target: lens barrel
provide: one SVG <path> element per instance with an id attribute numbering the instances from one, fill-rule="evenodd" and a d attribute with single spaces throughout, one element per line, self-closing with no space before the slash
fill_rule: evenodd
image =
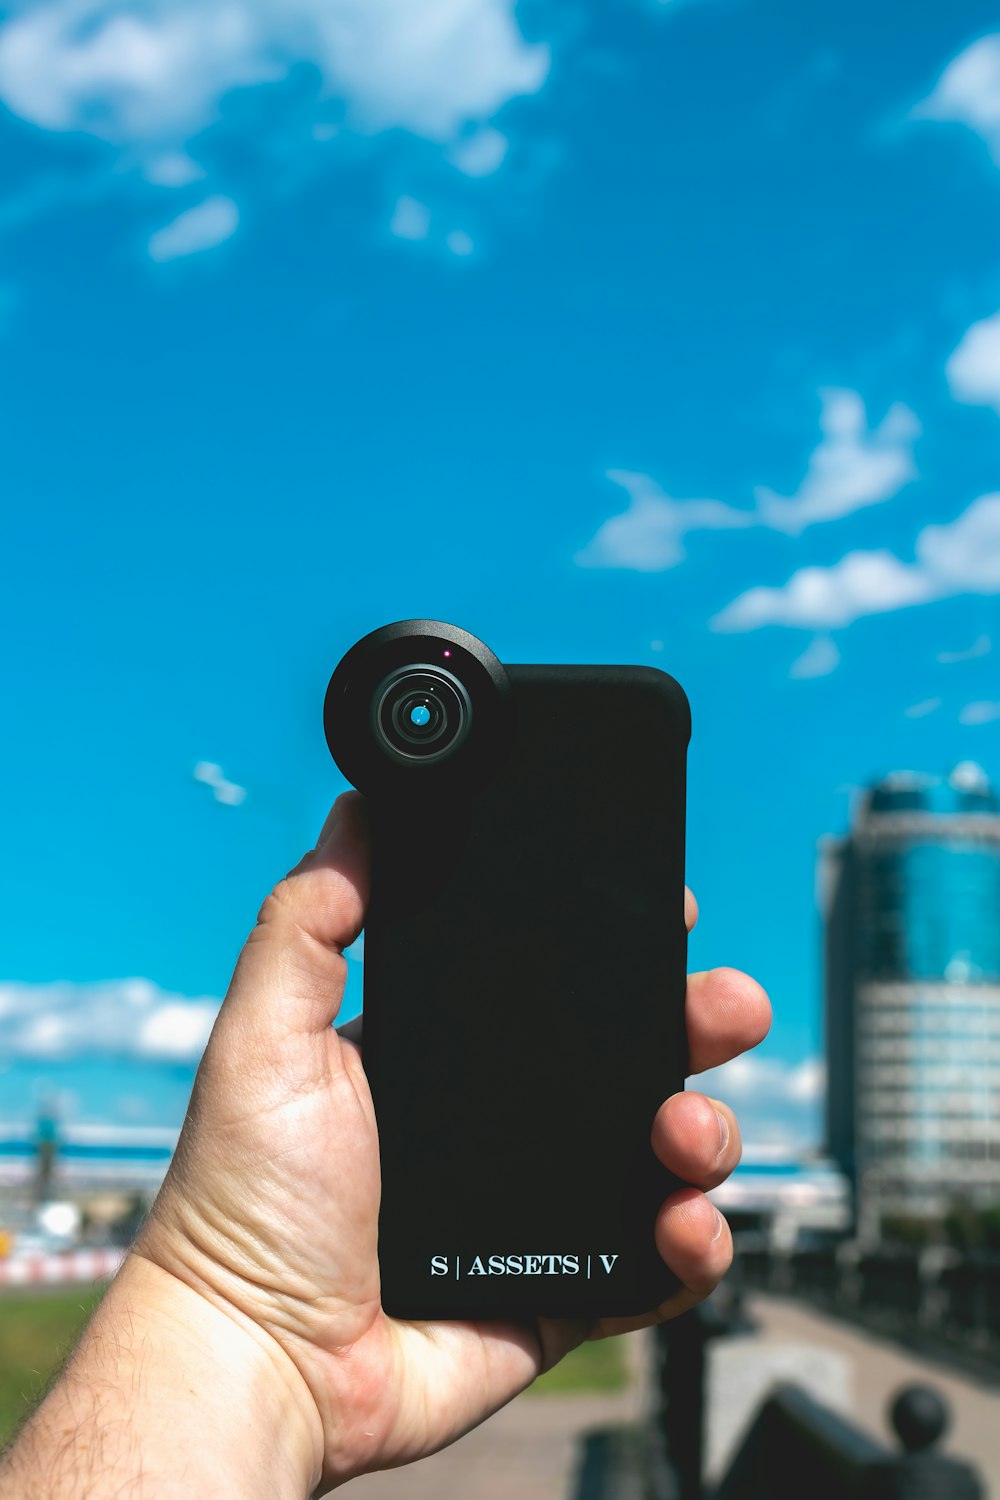
<path id="1" fill-rule="evenodd" d="M 454 752 L 469 733 L 472 717 L 472 705 L 464 685 L 447 670 L 426 664 L 415 664 L 397 670 L 384 679 L 373 695 L 372 722 L 378 741 L 395 757 L 426 762 L 440 759 Z"/>

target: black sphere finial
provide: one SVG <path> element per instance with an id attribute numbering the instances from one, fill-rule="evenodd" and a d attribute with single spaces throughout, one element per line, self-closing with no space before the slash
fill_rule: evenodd
<path id="1" fill-rule="evenodd" d="M 894 1398 L 890 1413 L 892 1424 L 905 1450 L 910 1453 L 920 1452 L 934 1446 L 949 1425 L 950 1413 L 947 1404 L 938 1392 L 926 1386 L 912 1385 L 903 1388 Z"/>

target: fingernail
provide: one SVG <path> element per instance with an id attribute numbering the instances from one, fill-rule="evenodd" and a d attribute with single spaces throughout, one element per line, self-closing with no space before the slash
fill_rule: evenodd
<path id="1" fill-rule="evenodd" d="M 322 848 L 335 833 L 340 823 L 342 811 L 342 796 L 338 796 L 328 814 L 317 840 L 316 848 Z"/>
<path id="2" fill-rule="evenodd" d="M 715 1208 L 715 1225 L 712 1237 L 712 1242 L 716 1242 L 721 1235 L 725 1224 L 725 1220 L 719 1210 Z"/>
<path id="3" fill-rule="evenodd" d="M 719 1142 L 718 1155 L 721 1156 L 725 1151 L 728 1145 L 730 1137 L 730 1130 L 728 1120 L 722 1112 L 717 1110 L 716 1113 L 719 1126 Z"/>

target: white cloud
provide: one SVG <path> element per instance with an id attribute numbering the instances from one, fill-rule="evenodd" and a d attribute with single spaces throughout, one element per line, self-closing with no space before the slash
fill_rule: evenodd
<path id="1" fill-rule="evenodd" d="M 976 133 L 987 143 L 995 162 L 1000 166 L 1000 34 L 981 37 L 950 62 L 930 95 L 914 111 L 914 117 L 963 124 Z"/>
<path id="2" fill-rule="evenodd" d="M 459 229 L 454 229 L 447 234 L 445 242 L 448 250 L 454 255 L 460 258 L 465 258 L 473 254 L 475 247 L 474 242 L 471 237 L 466 231 Z"/>
<path id="3" fill-rule="evenodd" d="M 990 701 L 976 701 L 968 704 L 962 709 L 959 718 L 962 724 L 968 726 L 978 726 L 993 722 L 1000 719 L 1000 702 Z"/>
<path id="4" fill-rule="evenodd" d="M 942 704 L 941 697 L 934 697 L 914 704 L 904 709 L 904 715 L 909 718 L 920 718 L 925 717 L 939 710 Z"/>
<path id="5" fill-rule="evenodd" d="M 754 1051 L 692 1078 L 689 1084 L 692 1088 L 731 1105 L 736 1111 L 744 1141 L 757 1145 L 769 1142 L 779 1143 L 790 1148 L 811 1143 L 819 1133 L 819 1114 L 826 1087 L 825 1065 L 820 1057 L 809 1057 L 796 1061 L 783 1061 Z"/>
<path id="6" fill-rule="evenodd" d="M 390 224 L 390 232 L 397 237 L 413 241 L 421 241 L 427 239 L 430 228 L 430 210 L 426 205 L 404 194 L 397 201 Z"/>
<path id="7" fill-rule="evenodd" d="M 167 993 L 143 978 L 98 983 L 0 984 L 0 1057 L 47 1060 L 96 1054 L 122 1056 L 141 1061 L 197 1062 L 207 1040 L 221 1001 L 205 997 L 194 999 Z"/>
<path id="8" fill-rule="evenodd" d="M 146 156 L 182 146 L 219 117 L 221 102 L 232 89 L 280 80 L 305 60 L 320 74 L 322 99 L 343 103 L 350 127 L 361 134 L 399 128 L 434 142 L 455 145 L 471 125 L 488 122 L 511 97 L 537 92 L 547 76 L 550 55 L 544 45 L 526 43 L 516 24 L 513 0 L 330 0 L 45 0 L 21 0 L 0 26 L 0 98 L 14 114 L 51 131 L 82 132 Z"/>
<path id="9" fill-rule="evenodd" d="M 825 1087 L 825 1071 L 822 1058 L 810 1057 L 794 1062 L 783 1061 L 754 1051 L 742 1055 L 718 1067 L 697 1075 L 697 1090 L 736 1104 L 764 1096 L 776 1102 L 789 1103 L 814 1102 L 822 1098 Z"/>
<path id="10" fill-rule="evenodd" d="M 784 586 L 775 588 L 760 586 L 748 590 L 712 620 L 712 628 L 722 631 L 747 631 L 770 623 L 814 629 L 828 629 L 846 625 L 864 615 L 892 610 L 931 598 L 928 582 L 916 567 L 902 563 L 888 551 L 851 553 L 829 568 L 812 566 L 798 570 Z"/>
<path id="11" fill-rule="evenodd" d="M 182 151 L 168 151 L 162 155 L 151 158 L 145 165 L 144 174 L 147 180 L 156 185 L 168 187 L 182 187 L 205 176 L 204 170 Z"/>
<path id="12" fill-rule="evenodd" d="M 812 453 L 805 478 L 793 496 L 783 498 L 768 488 L 758 487 L 755 493 L 764 524 L 796 535 L 811 524 L 836 519 L 892 497 L 917 474 L 913 458 L 913 444 L 921 429 L 915 415 L 901 403 L 893 406 L 878 426 L 869 431 L 863 402 L 858 392 L 842 389 L 821 390 L 821 441 Z"/>
<path id="13" fill-rule="evenodd" d="M 220 766 L 213 763 L 198 762 L 192 772 L 194 779 L 211 788 L 216 801 L 226 806 L 240 806 L 246 799 L 247 793 L 245 788 L 226 779 Z"/>
<path id="14" fill-rule="evenodd" d="M 714 499 L 675 500 L 666 495 L 655 481 L 645 474 L 615 469 L 607 471 L 608 478 L 626 490 L 630 500 L 628 509 L 604 522 L 587 546 L 575 556 L 578 566 L 600 568 L 624 568 L 644 572 L 659 571 L 674 566 L 685 557 L 681 539 L 687 531 L 740 528 L 754 525 L 754 517 Z"/>
<path id="15" fill-rule="evenodd" d="M 826 1086 L 826 1071 L 824 1061 L 818 1057 L 810 1057 L 793 1066 L 787 1073 L 785 1086 L 788 1098 L 792 1101 L 805 1103 L 818 1101 L 824 1097 Z"/>
<path id="16" fill-rule="evenodd" d="M 509 141 L 502 133 L 493 127 L 486 126 L 471 136 L 459 141 L 450 153 L 450 160 L 466 175 L 474 177 L 487 176 L 499 169 L 507 154 Z"/>
<path id="17" fill-rule="evenodd" d="M 1000 312 L 991 317 L 974 324 L 968 329 L 946 364 L 946 373 L 951 393 L 955 399 L 965 404 L 991 406 L 1000 413 Z"/>
<path id="18" fill-rule="evenodd" d="M 821 677 L 832 673 L 840 663 L 841 657 L 835 642 L 828 636 L 815 636 L 803 653 L 792 663 L 789 674 L 792 678 L 805 679 Z"/>
<path id="19" fill-rule="evenodd" d="M 965 593 L 1000 593 L 1000 492 L 977 498 L 956 520 L 946 525 L 928 526 L 916 538 L 916 563 L 904 563 L 889 551 L 853 552 L 829 567 L 808 567 L 798 570 L 782 587 L 751 587 L 712 620 L 712 628 L 722 631 L 745 631 L 772 624 L 821 630 L 844 626 L 861 617 Z"/>
<path id="20" fill-rule="evenodd" d="M 918 536 L 916 546 L 918 561 L 926 574 L 939 582 L 943 593 L 960 593 L 967 592 L 989 594 L 1000 591 L 1000 491 L 977 498 L 955 521 L 948 524 L 926 527 Z"/>
<path id="21" fill-rule="evenodd" d="M 453 228 L 443 233 L 440 228 L 435 229 L 432 212 L 428 205 L 407 195 L 402 195 L 397 199 L 389 225 L 390 233 L 398 238 L 414 242 L 433 242 L 437 248 L 459 258 L 466 258 L 474 254 L 475 244 L 470 234 L 463 229 Z"/>
<path id="22" fill-rule="evenodd" d="M 148 243 L 148 253 L 153 260 L 163 262 L 186 256 L 215 247 L 233 235 L 239 223 L 239 214 L 235 203 L 225 196 L 216 195 L 183 212 L 151 236 Z"/>
<path id="23" fill-rule="evenodd" d="M 168 1001 L 159 1004 L 145 1017 L 136 1040 L 138 1054 L 143 1057 L 183 1061 L 198 1057 L 203 1050 L 214 1021 L 215 1011 L 212 1006 L 194 1004 L 184 1000 Z"/>
<path id="24" fill-rule="evenodd" d="M 624 568 L 646 572 L 663 571 L 684 560 L 683 536 L 689 531 L 733 529 L 762 525 L 795 535 L 816 522 L 830 521 L 890 498 L 916 474 L 912 447 L 921 427 L 909 408 L 895 403 L 877 427 L 868 429 L 864 405 L 857 392 L 841 389 L 821 390 L 821 441 L 811 456 L 806 475 L 794 496 L 784 497 L 765 487 L 756 487 L 757 510 L 752 513 L 713 499 L 674 500 L 647 474 L 617 469 L 607 471 L 607 477 L 624 488 L 631 499 L 628 510 L 605 521 L 588 545 L 575 556 L 578 566 Z"/>
<path id="25" fill-rule="evenodd" d="M 978 658 L 989 654 L 992 649 L 992 642 L 989 635 L 984 634 L 979 636 L 971 646 L 963 650 L 943 650 L 937 653 L 936 659 L 939 663 L 948 665 L 960 663 Z"/>
<path id="26" fill-rule="evenodd" d="M 214 790 L 215 800 L 224 805 L 231 806 L 240 806 L 246 799 L 246 789 L 224 779 L 215 785 Z"/>

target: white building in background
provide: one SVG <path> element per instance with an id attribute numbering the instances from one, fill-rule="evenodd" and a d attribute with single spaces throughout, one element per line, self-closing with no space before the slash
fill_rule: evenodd
<path id="1" fill-rule="evenodd" d="M 748 1145 L 744 1150 L 742 1161 L 731 1177 L 709 1194 L 737 1231 L 746 1226 L 762 1232 L 770 1248 L 781 1251 L 794 1249 L 813 1240 L 844 1236 L 851 1224 L 850 1184 L 837 1164 L 828 1158 L 791 1153 L 787 1148 Z"/>

